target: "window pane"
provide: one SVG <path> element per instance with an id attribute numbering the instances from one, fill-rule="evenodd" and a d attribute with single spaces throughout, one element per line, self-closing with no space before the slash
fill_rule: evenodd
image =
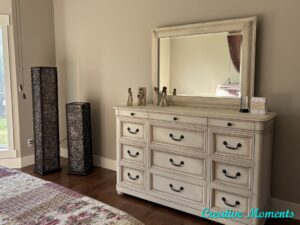
<path id="1" fill-rule="evenodd" d="M 7 150 L 8 150 L 8 137 L 7 120 L 6 107 L 5 88 L 5 78 L 4 61 L 3 42 L 2 28 L 0 25 L 0 151 Z"/>

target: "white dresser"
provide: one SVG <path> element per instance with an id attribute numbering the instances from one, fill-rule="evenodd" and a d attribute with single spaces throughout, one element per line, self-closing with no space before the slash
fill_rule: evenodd
<path id="1" fill-rule="evenodd" d="M 202 217 L 202 210 L 209 207 L 212 212 L 229 210 L 243 212 L 246 216 L 251 208 L 267 209 L 270 193 L 271 152 L 273 123 L 276 113 L 269 113 L 265 115 L 255 115 L 248 113 L 244 114 L 233 110 L 227 110 L 177 106 L 161 107 L 150 106 L 134 106 L 130 107 L 124 106 L 115 107 L 117 119 L 117 193 L 125 193 Z M 209 218 L 224 224 L 262 224 L 264 220 L 242 218 L 230 219 Z"/>

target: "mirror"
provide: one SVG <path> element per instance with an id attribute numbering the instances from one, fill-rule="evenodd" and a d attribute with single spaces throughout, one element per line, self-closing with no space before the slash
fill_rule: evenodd
<path id="1" fill-rule="evenodd" d="M 240 90 L 241 86 L 240 77 L 240 57 L 242 33 L 233 33 L 223 32 L 210 34 L 194 35 L 175 37 L 159 38 L 159 44 L 160 48 L 159 55 L 159 82 L 160 86 L 165 86 L 169 88 L 169 93 L 171 96 L 176 88 L 176 95 L 183 96 L 227 97 L 240 97 Z"/>
<path id="2" fill-rule="evenodd" d="M 169 99 L 175 104 L 184 104 L 188 102 L 192 103 L 217 104 L 225 105 L 233 107 L 238 107 L 240 96 L 253 96 L 254 66 L 255 40 L 256 30 L 256 17 L 203 23 L 155 29 L 153 39 L 153 87 L 159 87 L 160 91 L 165 85 L 168 89 Z"/>

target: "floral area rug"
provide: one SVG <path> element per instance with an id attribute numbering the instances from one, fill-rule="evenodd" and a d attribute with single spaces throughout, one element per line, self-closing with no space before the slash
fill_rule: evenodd
<path id="1" fill-rule="evenodd" d="M 4 224 L 13 225 L 86 225 L 92 224 L 111 225 L 142 225 L 142 223 L 126 213 L 96 200 L 90 198 L 51 182 L 45 181 L 22 172 L 0 166 L 0 225 Z"/>

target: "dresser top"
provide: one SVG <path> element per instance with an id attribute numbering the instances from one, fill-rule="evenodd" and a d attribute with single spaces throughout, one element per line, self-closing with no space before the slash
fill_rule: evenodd
<path id="1" fill-rule="evenodd" d="M 197 116 L 201 116 L 214 118 L 216 117 L 220 118 L 220 117 L 224 118 L 233 119 L 247 120 L 251 121 L 264 122 L 268 121 L 274 118 L 277 114 L 273 112 L 269 112 L 264 115 L 255 114 L 249 113 L 240 113 L 239 111 L 231 109 L 225 109 L 203 108 L 199 107 L 181 106 L 174 106 L 162 107 L 151 105 L 145 106 L 115 106 L 114 109 L 119 110 L 129 110 L 136 111 L 149 112 L 173 114 L 182 115 Z"/>

